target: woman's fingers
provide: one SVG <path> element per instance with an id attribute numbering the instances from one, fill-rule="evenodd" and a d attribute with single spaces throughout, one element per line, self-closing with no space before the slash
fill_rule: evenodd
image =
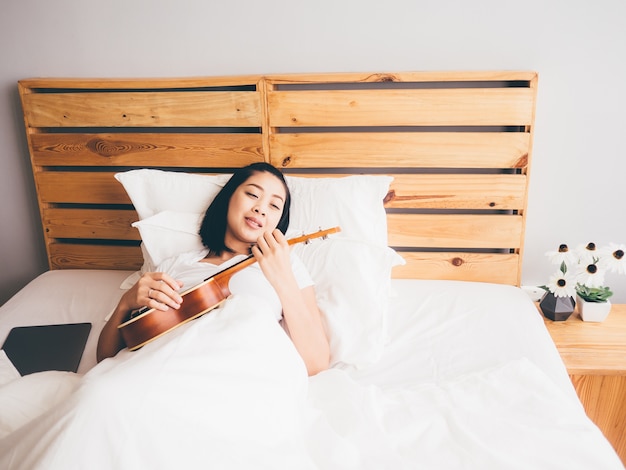
<path id="1" fill-rule="evenodd" d="M 145 282 L 146 301 L 146 305 L 150 307 L 165 310 L 169 307 L 178 309 L 183 300 L 182 296 L 176 291 L 182 287 L 182 284 L 164 273 L 149 273 Z"/>
<path id="2" fill-rule="evenodd" d="M 274 239 L 280 244 L 286 244 L 288 243 L 286 238 L 284 234 L 278 229 L 275 229 L 272 233 Z"/>
<path id="3" fill-rule="evenodd" d="M 283 233 L 280 230 L 276 229 L 271 232 L 265 232 L 257 241 L 256 245 L 255 245 L 262 254 L 267 254 L 271 250 L 275 250 L 282 245 L 288 246 L 287 241 Z"/>

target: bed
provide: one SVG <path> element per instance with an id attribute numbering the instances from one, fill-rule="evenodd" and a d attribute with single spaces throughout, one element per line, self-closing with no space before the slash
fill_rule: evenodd
<path id="1" fill-rule="evenodd" d="M 50 270 L 39 276 L 0 308 L 0 341 L 13 326 L 87 322 L 93 326 L 77 373 L 49 371 L 18 377 L 4 361 L 0 374 L 0 460 L 3 468 L 287 468 L 351 469 L 624 468 L 617 454 L 584 411 L 535 305 L 520 287 L 538 74 L 531 72 L 474 72 L 344 73 L 150 79 L 29 79 L 18 82 Z M 309 378 L 301 374 L 283 333 L 257 316 L 248 317 L 249 299 L 233 297 L 221 307 L 135 351 L 126 350 L 96 366 L 95 346 L 106 317 L 138 275 L 174 253 L 196 247 L 198 217 L 235 167 L 266 160 L 284 171 L 293 196 L 291 235 L 340 225 L 341 233 L 293 247 L 313 277 L 331 346 L 332 368 Z M 124 384 L 110 379 L 143 362 L 149 384 L 141 393 L 124 393 Z M 174 351 L 201 334 L 213 356 L 200 363 L 194 355 L 176 359 Z M 260 351 L 272 358 L 272 367 L 257 362 Z M 222 321 L 236 332 L 225 342 Z M 139 415 L 125 420 L 120 408 Z M 257 343 L 265 331 L 272 343 Z M 93 427 L 93 417 L 107 424 Z"/>

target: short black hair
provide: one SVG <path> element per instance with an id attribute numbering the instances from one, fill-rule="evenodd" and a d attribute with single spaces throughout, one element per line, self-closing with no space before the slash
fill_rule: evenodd
<path id="1" fill-rule="evenodd" d="M 225 251 L 232 252 L 230 248 L 225 245 L 225 237 L 227 225 L 227 216 L 229 204 L 232 196 L 236 189 L 249 179 L 254 173 L 267 172 L 275 176 L 283 183 L 286 193 L 286 197 L 281 216 L 277 227 L 284 235 L 289 227 L 291 198 L 290 192 L 284 176 L 280 170 L 267 162 L 257 162 L 238 169 L 234 173 L 209 206 L 206 211 L 199 230 L 199 234 L 204 245 L 209 249 L 211 254 L 219 256 Z"/>

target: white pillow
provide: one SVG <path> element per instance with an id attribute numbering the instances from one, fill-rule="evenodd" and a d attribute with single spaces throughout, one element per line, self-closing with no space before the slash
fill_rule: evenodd
<path id="1" fill-rule="evenodd" d="M 199 235 L 199 230 L 204 212 L 200 213 L 178 212 L 167 210 L 131 224 L 139 230 L 143 244 L 145 263 L 154 268 L 170 257 L 186 252 L 203 250 L 204 246 Z"/>
<path id="2" fill-rule="evenodd" d="M 138 169 L 115 174 L 115 178 L 121 183 L 129 196 L 141 220 L 152 216 L 164 211 L 172 211 L 192 213 L 204 213 L 217 194 L 231 175 L 204 175 L 149 169 Z"/>
<path id="3" fill-rule="evenodd" d="M 286 180 L 292 194 L 291 217 L 290 227 L 295 227 L 308 233 L 318 230 L 341 225 L 342 236 L 352 239 L 368 241 L 387 247 L 387 231 L 386 214 L 382 203 L 393 177 L 385 175 L 352 175 L 354 176 L 331 178 L 315 178 L 286 176 Z M 121 182 L 130 198 L 141 220 L 165 211 L 204 214 L 213 199 L 230 177 L 230 174 L 216 175 L 201 175 L 150 169 L 140 169 L 115 174 L 116 179 Z"/>
<path id="4" fill-rule="evenodd" d="M 156 169 L 137 169 L 115 174 L 115 178 L 122 184 L 136 210 L 141 221 L 166 211 L 172 215 L 176 212 L 203 214 L 217 194 L 228 180 L 231 175 L 204 175 L 160 170 Z M 152 259 L 162 258 L 162 250 L 170 244 L 174 250 L 178 246 L 184 246 L 185 242 L 179 242 L 175 240 L 177 234 L 171 231 L 159 230 L 155 228 L 142 231 L 138 225 L 142 238 L 142 251 L 144 262 L 139 274 L 135 273 L 127 278 L 120 287 L 126 289 L 133 285 L 137 280 L 141 272 L 153 271 L 156 265 Z M 164 216 L 152 224 L 162 228 L 167 227 L 168 222 Z M 181 238 L 188 239 L 187 233 L 185 229 L 180 234 Z M 179 227 L 178 222 L 172 218 L 172 226 Z M 150 237 L 150 242 L 148 247 L 143 237 Z M 174 251 L 168 249 L 167 253 Z"/>
<path id="5" fill-rule="evenodd" d="M 388 246 L 386 213 L 382 202 L 394 177 L 383 175 L 353 175 L 353 176 L 333 178 L 314 178 L 285 176 L 292 196 L 290 227 L 295 227 L 307 233 L 336 226 L 341 226 L 343 237 L 370 242 L 383 246 Z"/>
<path id="6" fill-rule="evenodd" d="M 386 341 L 386 330 L 391 272 L 393 266 L 405 264 L 405 260 L 390 248 L 366 242 L 337 238 L 331 237 L 323 242 L 313 241 L 309 244 L 300 244 L 293 248 L 306 266 L 314 280 L 318 304 L 322 314 L 331 349 L 331 365 L 347 364 L 359 368 L 374 363 L 379 359 Z"/>

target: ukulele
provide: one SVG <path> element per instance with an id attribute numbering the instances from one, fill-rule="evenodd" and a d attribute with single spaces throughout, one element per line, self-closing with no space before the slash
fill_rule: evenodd
<path id="1" fill-rule="evenodd" d="M 184 300 L 179 309 L 168 307 L 165 311 L 147 307 L 140 310 L 127 321 L 117 326 L 128 348 L 132 351 L 138 349 L 157 338 L 190 321 L 203 315 L 216 308 L 231 295 L 229 288 L 229 281 L 233 275 L 256 262 L 254 255 L 249 255 L 247 258 L 217 273 L 191 288 L 180 294 Z M 336 227 L 293 238 L 288 240 L 288 244 L 308 243 L 315 238 L 326 238 L 330 234 L 340 232 L 340 227 Z"/>

